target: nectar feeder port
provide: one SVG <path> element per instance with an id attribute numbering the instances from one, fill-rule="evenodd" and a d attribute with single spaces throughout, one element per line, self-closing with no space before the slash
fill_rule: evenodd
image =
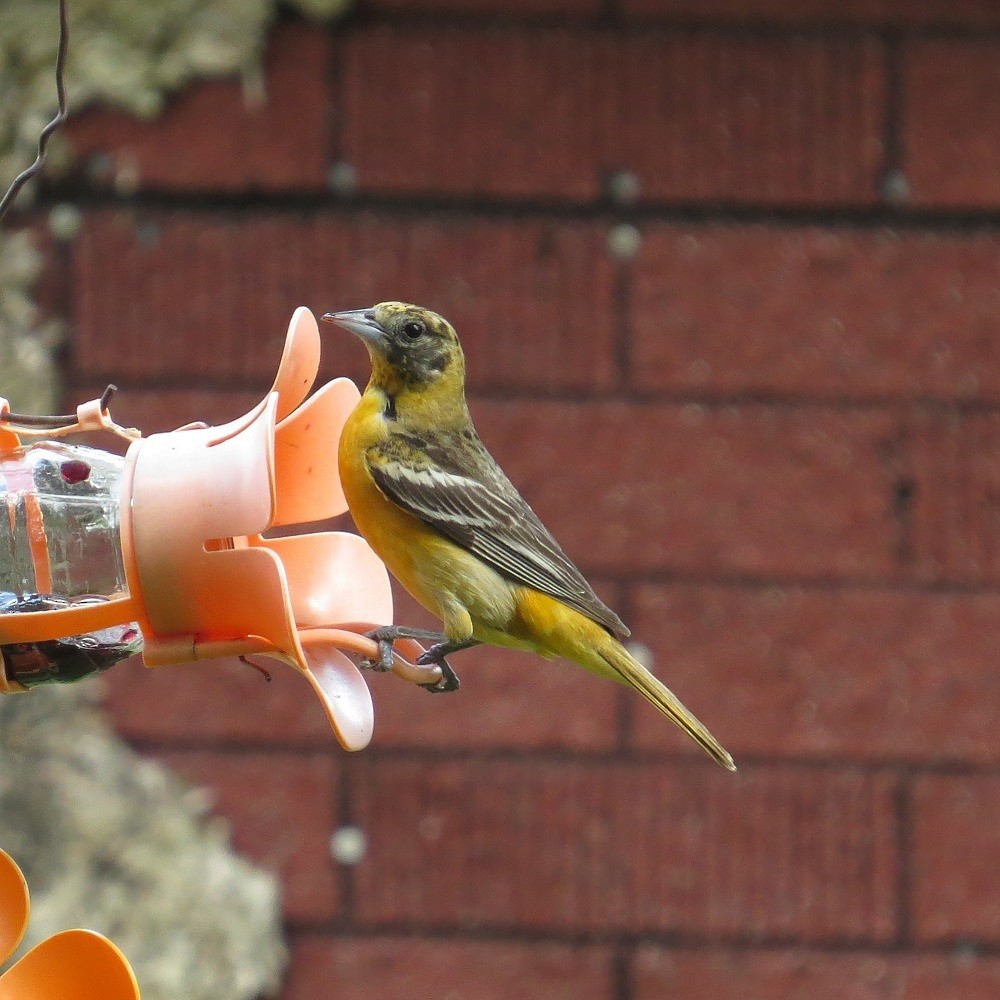
<path id="1" fill-rule="evenodd" d="M 377 660 L 377 646 L 364 633 L 392 621 L 392 600 L 387 570 L 361 536 L 336 530 L 281 535 L 282 530 L 335 517 L 348 511 L 337 471 L 337 440 L 360 395 L 351 380 L 338 377 L 308 396 L 319 369 L 320 337 L 313 313 L 301 306 L 292 317 L 274 386 L 262 401 L 246 415 L 216 428 L 197 423 L 146 438 L 111 421 L 104 399 L 83 404 L 61 427 L 40 429 L 12 415 L 5 400 L 0 400 L 0 582 L 0 691 L 13 694 L 41 683 L 75 680 L 139 651 L 149 667 L 229 656 L 268 656 L 295 666 L 311 683 L 342 746 L 353 751 L 365 747 L 373 735 L 372 697 L 354 659 Z M 442 680 L 440 668 L 413 664 L 422 647 L 402 639 L 392 669 L 417 684 L 432 685 Z M 130 440 L 125 458 L 95 448 L 66 445 L 62 437 L 96 429 Z M 45 436 L 38 444 L 22 444 L 25 435 Z"/>

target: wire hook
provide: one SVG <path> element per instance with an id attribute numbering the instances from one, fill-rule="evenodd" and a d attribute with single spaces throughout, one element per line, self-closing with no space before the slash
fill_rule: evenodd
<path id="1" fill-rule="evenodd" d="M 27 181 L 41 172 L 45 160 L 47 143 L 52 134 L 64 123 L 67 117 L 67 109 L 64 80 L 64 74 L 68 45 L 68 27 L 66 5 L 66 0 L 59 0 L 60 32 L 55 72 L 58 103 L 58 112 L 40 133 L 38 144 L 38 153 L 34 162 L 14 179 L 0 203 L 0 222 L 4 218 L 10 206 Z"/>

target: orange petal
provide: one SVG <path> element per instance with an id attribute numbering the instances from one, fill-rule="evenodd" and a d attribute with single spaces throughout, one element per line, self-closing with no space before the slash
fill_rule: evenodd
<path id="1" fill-rule="evenodd" d="M 370 547 L 360 536 L 344 532 L 327 532 L 314 534 L 264 539 L 260 543 L 276 553 L 284 566 L 296 624 L 302 627 L 334 626 L 343 621 L 365 620 L 392 621 L 392 602 L 391 587 L 386 569 Z"/>
<path id="2" fill-rule="evenodd" d="M 341 515 L 347 511 L 347 503 L 341 487 L 338 466 L 337 446 L 344 423 L 360 398 L 357 388 L 349 379 L 339 378 L 326 384 L 296 410 L 278 424 L 275 433 L 275 474 L 277 505 L 274 525 L 299 524 Z"/>
<path id="3" fill-rule="evenodd" d="M 14 951 L 20 942 L 28 925 L 29 905 L 28 889 L 20 869 L 9 855 L 0 850 L 0 963 L 4 962 Z"/>
<path id="4" fill-rule="evenodd" d="M 128 962 L 115 945 L 101 935 L 87 930 L 69 930 L 51 937 L 30 951 L 0 978 L 0 1000 L 139 1000 L 140 995 L 137 983 Z"/>
<path id="5" fill-rule="evenodd" d="M 329 721 L 343 747 L 351 751 L 363 750 L 372 738 L 374 726 L 374 711 L 371 695 L 359 669 L 343 654 L 327 643 L 308 643 L 308 633 L 303 633 L 303 645 L 308 666 L 307 677 L 320 698 Z"/>
<path id="6" fill-rule="evenodd" d="M 278 417 L 279 421 L 295 409 L 306 397 L 315 379 L 320 364 L 321 342 L 317 324 L 314 316 L 308 308 L 300 306 L 295 311 L 290 321 L 283 352 L 272 390 L 279 392 Z"/>

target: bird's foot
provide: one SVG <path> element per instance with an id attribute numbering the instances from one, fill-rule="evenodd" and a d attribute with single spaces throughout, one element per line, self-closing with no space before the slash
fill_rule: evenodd
<path id="1" fill-rule="evenodd" d="M 402 638 L 433 641 L 438 645 L 443 644 L 444 637 L 441 633 L 428 630 L 391 625 L 377 628 L 365 634 L 367 638 L 372 639 L 377 644 L 379 655 L 377 661 L 367 660 L 363 662 L 368 668 L 378 672 L 390 672 L 393 668 L 393 649 L 395 641 Z"/>
<path id="2" fill-rule="evenodd" d="M 397 636 L 389 636 L 383 635 L 389 628 L 379 628 L 366 633 L 366 637 L 375 641 L 378 647 L 378 660 L 365 660 L 362 665 L 369 669 L 379 672 L 387 672 L 392 670 L 393 662 L 393 646 Z"/>
<path id="3" fill-rule="evenodd" d="M 456 646 L 447 642 L 439 642 L 430 648 L 416 660 L 417 664 L 422 666 L 431 665 L 436 665 L 442 670 L 442 679 L 435 684 L 419 685 L 432 693 L 446 693 L 456 691 L 460 688 L 460 680 L 445 658 L 450 652 L 456 651 Z"/>

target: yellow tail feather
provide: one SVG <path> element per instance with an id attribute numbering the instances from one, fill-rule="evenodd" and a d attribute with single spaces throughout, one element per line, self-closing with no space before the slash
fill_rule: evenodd
<path id="1" fill-rule="evenodd" d="M 612 676 L 636 690 L 688 735 L 717 762 L 730 771 L 736 771 L 736 766 L 732 757 L 701 722 L 694 716 L 668 688 L 627 652 L 619 642 L 609 635 L 605 634 L 606 641 L 601 641 L 595 651 L 607 665 Z"/>
<path id="2" fill-rule="evenodd" d="M 503 632 L 478 631 L 475 637 L 491 642 L 531 649 L 544 655 L 564 657 L 593 672 L 632 687 L 699 745 L 720 765 L 731 771 L 737 770 L 733 758 L 698 719 L 690 713 L 675 695 L 628 652 L 625 647 L 600 624 L 551 596 L 529 588 L 519 588 L 517 595 L 517 614 L 513 620 L 517 627 Z"/>

